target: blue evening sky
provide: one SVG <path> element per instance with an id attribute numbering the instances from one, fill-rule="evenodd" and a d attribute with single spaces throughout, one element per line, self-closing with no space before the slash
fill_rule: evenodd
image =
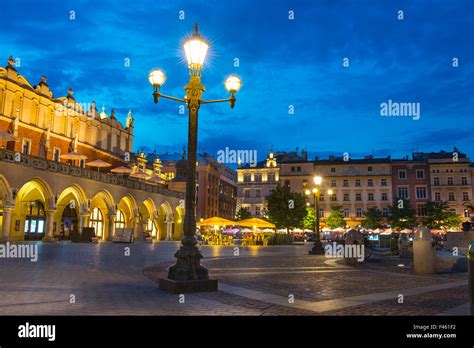
<path id="1" fill-rule="evenodd" d="M 205 99 L 228 97 L 223 82 L 229 73 L 240 75 L 244 84 L 233 111 L 227 104 L 204 105 L 200 111 L 199 151 L 215 155 L 219 149 L 257 150 L 259 159 L 264 158 L 272 145 L 275 150 L 307 149 L 311 157 L 348 152 L 353 158 L 368 154 L 400 157 L 414 150 L 425 151 L 452 150 L 454 145 L 474 159 L 474 1 L 377 0 L 261 0 L 152 1 L 148 0 L 122 1 L 56 1 L 16 0 L 1 2 L 0 57 L 4 66 L 10 54 L 21 59 L 20 71 L 34 86 L 44 74 L 56 97 L 64 96 L 69 87 L 74 88 L 77 102 L 96 101 L 99 107 L 104 104 L 108 113 L 113 107 L 123 124 L 129 107 L 133 110 L 136 128 L 134 150 L 144 148 L 158 153 L 180 151 L 187 140 L 187 116 L 179 113 L 179 104 L 165 99 L 154 105 L 147 76 L 153 67 L 163 67 L 168 78 L 161 92 L 180 97 L 184 95 L 183 87 L 189 77 L 180 43 L 192 31 L 195 20 L 199 23 L 200 31 L 212 44 L 202 80 L 206 87 Z M 421 103 L 421 117 L 416 121 L 409 117 L 381 117 L 380 104 L 388 101 Z M 459 58 L 459 68 L 452 67 L 453 58 Z M 398 20 L 398 10 L 404 10 L 404 20 Z M 343 67 L 343 58 L 349 58 L 349 67 Z M 290 10 L 294 11 L 294 21 L 287 18 Z M 234 58 L 240 59 L 240 67 L 234 67 Z M 290 104 L 294 106 L 294 114 L 288 114 Z M 75 20 L 70 20 L 70 11 L 75 11 Z M 181 9 L 186 17 L 179 19 Z M 124 64 L 128 57 L 130 66 Z"/>

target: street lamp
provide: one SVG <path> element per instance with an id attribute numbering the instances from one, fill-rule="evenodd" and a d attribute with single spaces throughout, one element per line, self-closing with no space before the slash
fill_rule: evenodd
<path id="1" fill-rule="evenodd" d="M 217 291 L 217 280 L 209 280 L 208 270 L 200 264 L 200 260 L 203 256 L 196 246 L 197 242 L 195 236 L 196 227 L 195 206 L 196 167 L 197 147 L 198 111 L 202 104 L 229 102 L 232 109 L 236 101 L 235 95 L 242 85 L 241 80 L 236 75 L 230 75 L 224 83 L 231 96 L 225 99 L 207 100 L 202 100 L 202 94 L 206 89 L 201 83 L 201 77 L 205 59 L 210 45 L 198 32 L 198 24 L 194 25 L 194 33 L 183 42 L 184 50 L 191 78 L 184 88 L 186 94 L 184 98 L 178 98 L 162 94 L 160 90 L 166 80 L 166 76 L 162 69 L 155 69 L 150 72 L 148 79 L 154 89 L 153 94 L 154 102 L 158 103 L 160 97 L 180 102 L 186 104 L 189 111 L 188 138 L 188 149 L 185 208 L 184 229 L 184 236 L 182 240 L 182 245 L 175 255 L 177 261 L 175 265 L 170 267 L 167 278 L 160 278 L 159 284 L 161 289 L 175 293 L 202 291 Z"/>
<path id="2" fill-rule="evenodd" d="M 309 189 L 305 190 L 305 194 L 309 197 L 312 192 L 314 198 L 315 220 L 315 239 L 313 248 L 308 253 L 311 254 L 321 255 L 325 253 L 321 242 L 320 233 L 320 222 L 319 201 L 321 193 L 322 176 L 314 176 L 313 181 L 316 186 L 310 191 Z M 326 193 L 330 196 L 334 193 L 330 188 Z"/>

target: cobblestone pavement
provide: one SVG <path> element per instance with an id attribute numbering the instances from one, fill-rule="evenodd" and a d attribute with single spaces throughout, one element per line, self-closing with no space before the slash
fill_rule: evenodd
<path id="1" fill-rule="evenodd" d="M 155 280 L 166 273 L 167 267 L 174 263 L 174 254 L 180 243 L 166 242 L 151 245 L 139 242 L 132 245 L 107 243 L 93 244 L 46 243 L 39 242 L 39 260 L 33 263 L 26 259 L 0 259 L 0 315 L 356 315 L 367 314 L 371 315 L 438 314 L 467 303 L 466 273 L 417 276 L 412 274 L 408 262 L 404 268 L 397 265 L 398 259 L 389 259 L 378 262 L 368 262 L 352 267 L 345 266 L 339 260 L 307 255 L 308 246 L 253 247 L 239 248 L 240 256 L 234 256 L 234 247 L 201 247 L 204 255 L 203 263 L 209 270 L 211 277 L 219 279 L 220 291 L 211 293 L 185 294 L 185 303 L 180 303 L 179 296 L 160 291 Z M 399 305 L 397 298 L 398 293 L 404 294 L 404 303 Z M 130 247 L 130 255 L 126 256 L 126 247 Z M 295 300 L 293 304 L 289 299 L 292 295 Z"/>
<path id="2" fill-rule="evenodd" d="M 435 315 L 468 302 L 467 273 L 443 273 L 427 276 L 414 275 L 408 260 L 401 261 L 397 258 L 388 258 L 380 260 L 372 260 L 351 268 L 335 259 L 329 261 L 325 257 L 301 254 L 282 258 L 273 256 L 220 258 L 204 260 L 203 264 L 208 268 L 211 276 L 219 279 L 220 290 L 217 294 L 209 293 L 197 295 L 203 298 L 216 300 L 226 304 L 239 304 L 240 308 L 258 309 L 262 315 Z M 163 263 L 145 270 L 145 274 L 152 279 L 166 273 L 167 263 Z M 294 296 L 294 305 L 288 301 L 289 296 Z M 398 296 L 403 294 L 403 302 Z"/>
<path id="3" fill-rule="evenodd" d="M 174 260 L 174 254 L 180 244 L 176 242 L 165 242 L 152 245 L 138 242 L 132 245 L 107 243 L 96 244 L 44 243 L 38 242 L 39 255 L 37 263 L 26 259 L 0 259 L 0 315 L 224 315 L 260 315 L 260 311 L 231 304 L 227 304 L 192 294 L 186 295 L 184 304 L 179 302 L 178 296 L 161 292 L 156 283 L 145 277 L 142 272 L 145 267 L 160 262 Z M 306 252 L 296 247 L 279 247 L 277 248 L 241 248 L 241 254 L 250 256 L 287 254 L 295 255 L 299 252 Z M 203 246 L 202 250 L 205 257 L 225 257 L 233 255 L 233 247 L 211 247 Z M 125 256 L 125 247 L 130 247 L 130 256 Z M 72 294 L 75 298 L 75 303 L 71 303 Z"/>

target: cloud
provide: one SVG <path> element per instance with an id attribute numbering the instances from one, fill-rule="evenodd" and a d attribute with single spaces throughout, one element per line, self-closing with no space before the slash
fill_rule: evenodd
<path id="1" fill-rule="evenodd" d="M 95 101 L 109 110 L 115 108 L 122 122 L 130 107 L 136 117 L 134 148 L 164 146 L 180 149 L 187 140 L 187 116 L 179 113 L 178 104 L 166 99 L 154 105 L 147 76 L 153 67 L 163 67 L 168 77 L 162 93 L 182 97 L 188 76 L 180 43 L 192 30 L 195 21 L 199 22 L 201 32 L 213 43 L 202 80 L 206 87 L 205 99 L 226 98 L 223 82 L 228 74 L 237 73 L 244 81 L 234 110 L 226 104 L 204 105 L 200 111 L 199 149 L 210 153 L 226 146 L 237 149 L 255 148 L 263 160 L 271 145 L 276 149 L 307 147 L 312 154 L 348 152 L 358 154 L 378 153 L 402 156 L 417 146 L 429 149 L 456 143 L 464 151 L 472 151 L 472 119 L 474 108 L 474 53 L 471 46 L 474 39 L 474 26 L 470 16 L 474 7 L 471 1 L 401 2 L 285 0 L 272 2 L 213 0 L 205 2 L 196 0 L 150 2 L 107 1 L 41 2 L 30 0 L 3 3 L 3 23 L 0 38 L 4 61 L 12 54 L 22 59 L 20 70 L 34 85 L 45 74 L 55 96 L 64 96 L 69 87 L 73 87 L 77 101 L 86 102 Z M 388 100 L 421 103 L 422 117 L 416 122 L 400 118 L 381 118 L 378 105 Z M 444 129 L 454 123 L 462 126 L 460 131 Z M 404 9 L 405 20 L 397 20 L 398 9 Z M 452 67 L 453 57 L 459 58 L 459 68 Z M 295 20 L 288 20 L 289 9 L 294 10 Z M 349 67 L 342 67 L 343 58 L 349 58 Z M 70 20 L 70 11 L 75 11 L 76 20 Z M 185 19 L 179 20 L 180 11 L 184 11 Z M 291 104 L 296 113 L 287 113 Z M 240 66 L 233 66 L 237 57 Z"/>

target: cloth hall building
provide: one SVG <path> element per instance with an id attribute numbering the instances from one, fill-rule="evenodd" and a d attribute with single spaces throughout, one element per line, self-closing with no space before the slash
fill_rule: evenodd
<path id="1" fill-rule="evenodd" d="M 184 215 L 183 193 L 168 189 L 168 181 L 161 172 L 161 163 L 157 157 L 151 165 L 141 156 L 132 154 L 134 131 L 134 119 L 130 110 L 124 127 L 116 117 L 114 109 L 107 115 L 104 107 L 99 114 L 94 101 L 85 105 L 76 102 L 71 88 L 63 98 L 54 96 L 47 83 L 46 77 L 42 77 L 37 85 L 33 85 L 17 71 L 14 60 L 11 56 L 5 68 L 0 68 L 0 223 L 2 240 L 45 240 L 68 239 L 74 230 L 81 232 L 83 227 L 94 227 L 96 236 L 102 240 L 111 240 L 117 228 L 131 228 L 136 238 L 146 234 L 157 240 L 181 240 Z"/>

